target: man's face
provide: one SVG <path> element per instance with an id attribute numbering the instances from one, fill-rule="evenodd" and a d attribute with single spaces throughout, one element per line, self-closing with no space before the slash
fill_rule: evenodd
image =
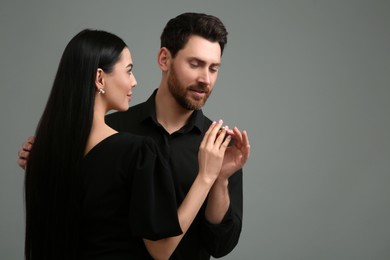
<path id="1" fill-rule="evenodd" d="M 211 42 L 199 36 L 191 36 L 184 48 L 180 50 L 172 61 L 171 65 L 168 72 L 168 88 L 171 94 L 182 107 L 189 110 L 195 110 L 199 109 L 204 105 L 212 91 L 217 77 L 221 61 L 221 50 L 218 42 Z"/>

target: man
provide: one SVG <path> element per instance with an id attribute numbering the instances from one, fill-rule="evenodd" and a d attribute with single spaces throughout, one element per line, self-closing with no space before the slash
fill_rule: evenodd
<path id="1" fill-rule="evenodd" d="M 117 112 L 107 116 L 106 121 L 114 129 L 153 137 L 160 147 L 162 152 L 170 164 L 175 182 L 176 195 L 178 206 L 182 202 L 198 172 L 198 152 L 199 144 L 212 121 L 202 114 L 201 108 L 211 93 L 218 75 L 222 55 L 227 39 L 227 32 L 222 22 L 214 16 L 196 13 L 184 13 L 170 20 L 165 27 L 161 36 L 161 47 L 158 53 L 158 63 L 162 73 L 162 78 L 159 86 L 148 100 L 131 108 L 125 112 Z M 226 152 L 220 175 L 210 191 L 208 198 L 185 236 L 170 259 L 210 259 L 210 256 L 221 257 L 231 252 L 238 242 L 242 226 L 242 168 L 249 156 L 250 146 L 246 132 L 234 128 L 231 132 L 234 137 L 234 143 Z M 25 167 L 25 159 L 33 141 L 31 138 L 19 152 L 19 165 Z"/>

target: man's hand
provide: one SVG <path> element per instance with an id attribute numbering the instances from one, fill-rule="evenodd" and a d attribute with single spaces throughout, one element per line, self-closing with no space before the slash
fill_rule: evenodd
<path id="1" fill-rule="evenodd" d="M 23 143 L 21 148 L 18 152 L 18 160 L 17 162 L 20 167 L 25 170 L 27 165 L 27 160 L 28 160 L 31 149 L 34 142 L 34 137 L 29 137 L 26 142 Z"/>
<path id="2" fill-rule="evenodd" d="M 244 129 L 241 133 L 237 127 L 235 127 L 231 130 L 228 130 L 228 134 L 232 136 L 234 143 L 233 145 L 227 148 L 225 153 L 223 163 L 219 177 L 223 179 L 227 179 L 237 171 L 243 167 L 249 157 L 250 153 L 250 145 L 247 133 Z"/>

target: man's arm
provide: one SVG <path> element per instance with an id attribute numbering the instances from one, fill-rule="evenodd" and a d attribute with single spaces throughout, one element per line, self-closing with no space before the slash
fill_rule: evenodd
<path id="1" fill-rule="evenodd" d="M 250 146 L 248 137 L 246 131 L 240 132 L 237 127 L 234 127 L 233 130 L 229 130 L 228 134 L 232 136 L 234 141 L 233 145 L 229 147 L 226 151 L 223 163 L 220 174 L 217 180 L 214 184 L 210 192 L 206 209 L 206 219 L 212 224 L 220 224 L 228 209 L 230 204 L 230 200 L 228 188 L 229 182 L 229 178 L 235 173 L 243 167 L 249 157 L 250 151 Z"/>
<path id="2" fill-rule="evenodd" d="M 228 196 L 227 198 L 229 202 L 227 208 L 224 215 L 219 223 L 211 223 L 208 221 L 205 213 L 204 223 L 202 226 L 202 237 L 204 241 L 204 246 L 211 255 L 216 258 L 224 256 L 231 252 L 237 244 L 241 233 L 242 225 L 243 199 L 243 192 L 242 170 L 238 170 L 229 180 L 229 183 L 227 188 Z M 226 197 L 218 196 L 218 192 L 226 193 L 225 188 L 222 192 L 222 187 L 213 187 L 214 191 L 210 191 L 207 203 L 206 210 L 218 209 L 222 211 L 222 207 L 211 208 L 210 206 L 219 200 Z M 214 200 L 217 196 L 220 199 Z M 210 198 L 211 192 L 213 194 Z"/>
<path id="3" fill-rule="evenodd" d="M 242 171 L 241 169 L 249 157 L 250 151 L 250 145 L 246 131 L 241 132 L 235 127 L 230 133 L 234 140 L 233 146 L 229 147 L 225 154 L 223 165 L 219 176 L 209 193 L 205 214 L 205 219 L 208 224 L 204 231 L 204 237 L 210 237 L 206 246 L 214 257 L 220 257 L 226 255 L 234 248 L 238 241 L 241 232 L 242 222 Z"/>

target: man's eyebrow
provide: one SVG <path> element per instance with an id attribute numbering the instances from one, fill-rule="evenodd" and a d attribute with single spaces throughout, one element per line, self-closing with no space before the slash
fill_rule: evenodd
<path id="1" fill-rule="evenodd" d="M 201 65 L 205 65 L 206 63 L 207 62 L 203 60 L 196 57 L 191 57 L 187 60 L 191 61 L 195 61 L 201 64 Z M 221 63 L 212 63 L 211 66 L 216 66 L 220 67 Z"/>

